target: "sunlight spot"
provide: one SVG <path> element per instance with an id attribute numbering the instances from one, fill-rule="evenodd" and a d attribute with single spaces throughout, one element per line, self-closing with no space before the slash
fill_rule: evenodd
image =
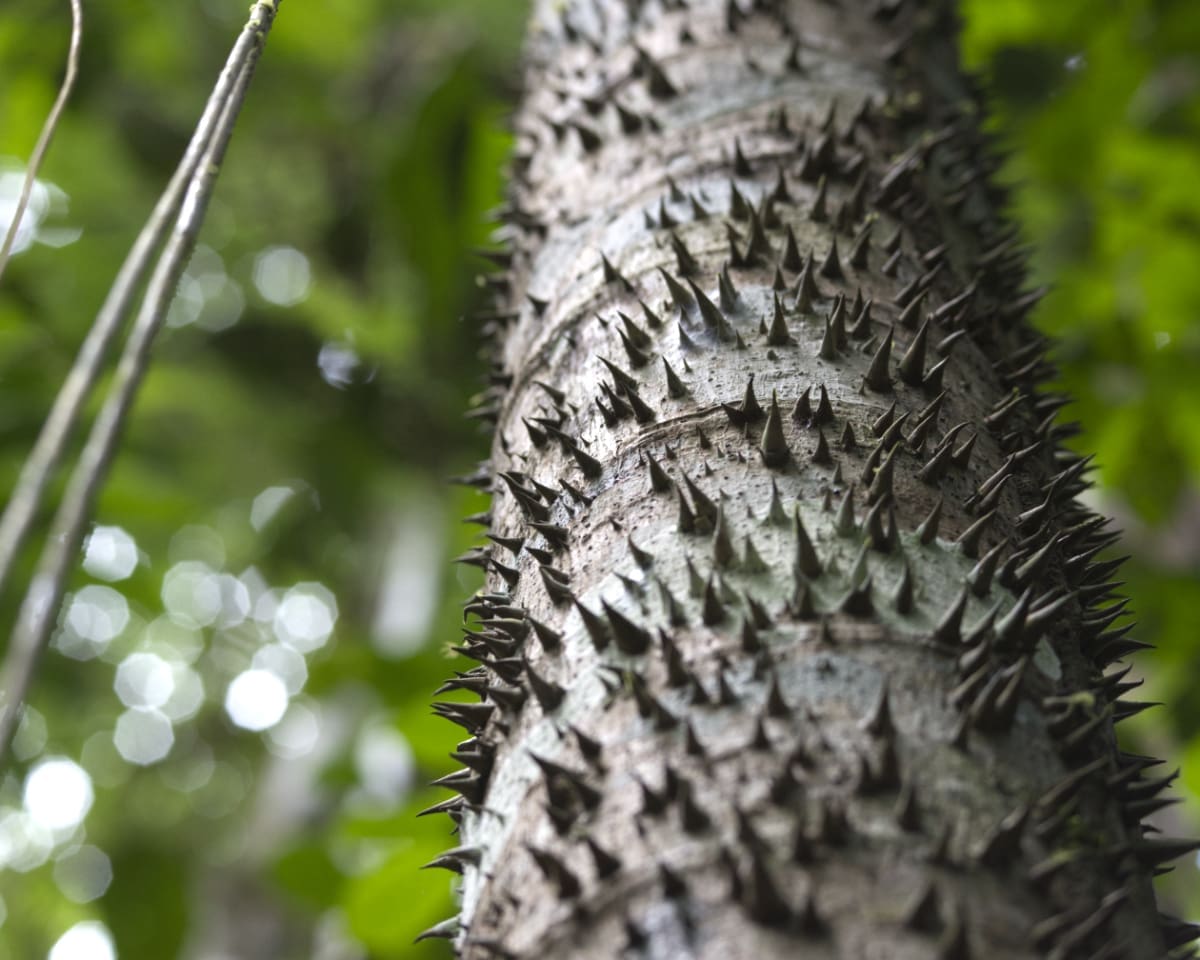
<path id="1" fill-rule="evenodd" d="M 53 248 L 62 248 L 75 242 L 83 235 L 83 227 L 50 227 L 42 226 L 37 233 L 36 239 L 38 243 Z"/>
<path id="2" fill-rule="evenodd" d="M 345 912 L 341 908 L 325 909 L 317 919 L 313 935 L 313 960 L 334 960 L 362 955 L 350 928 Z"/>
<path id="3" fill-rule="evenodd" d="M 308 676 L 307 664 L 302 654 L 293 648 L 280 643 L 267 644 L 256 651 L 251 661 L 251 668 L 261 670 L 266 670 L 278 676 L 283 682 L 290 697 L 301 692 Z"/>
<path id="4" fill-rule="evenodd" d="M 274 246 L 261 251 L 255 258 L 253 270 L 254 283 L 261 296 L 269 302 L 281 306 L 292 306 L 304 300 L 308 293 L 311 281 L 311 273 L 308 258 L 298 250 L 289 246 Z"/>
<path id="5" fill-rule="evenodd" d="M 228 276 L 221 256 L 209 246 L 201 244 L 195 248 L 185 272 L 178 282 L 176 294 L 169 307 L 166 322 L 169 327 L 178 328 L 194 323 L 203 330 L 218 332 L 235 324 L 244 310 L 245 301 L 240 285 Z"/>
<path id="6" fill-rule="evenodd" d="M 31 706 L 26 705 L 21 708 L 21 717 L 12 741 L 12 750 L 15 757 L 23 761 L 28 760 L 38 755 L 45 747 L 48 737 L 47 724 L 42 714 Z"/>
<path id="7" fill-rule="evenodd" d="M 161 616 L 150 622 L 141 632 L 141 639 L 144 645 L 155 648 L 184 663 L 194 663 L 204 650 L 204 639 L 199 630 L 171 619 L 167 616 Z"/>
<path id="8" fill-rule="evenodd" d="M 313 708 L 301 703 L 293 703 L 279 723 L 268 732 L 268 747 L 274 755 L 287 759 L 295 759 L 306 755 L 312 751 L 318 740 L 320 732 L 319 717 Z"/>
<path id="9" fill-rule="evenodd" d="M 240 285 L 227 275 L 223 274 L 218 277 L 201 279 L 200 283 L 204 298 L 204 305 L 196 322 L 198 327 L 209 332 L 219 332 L 233 326 L 240 318 L 245 308 L 245 298 Z"/>
<path id="10" fill-rule="evenodd" d="M 360 357 L 351 345 L 343 343 L 336 343 L 331 341 L 322 344 L 318 354 L 317 363 L 322 377 L 329 385 L 342 390 L 354 382 L 354 376 L 360 365 Z"/>
<path id="11" fill-rule="evenodd" d="M 219 581 L 222 609 L 216 626 L 224 628 L 232 627 L 244 622 L 251 610 L 250 591 L 241 580 L 231 574 L 220 574 Z"/>
<path id="12" fill-rule="evenodd" d="M 174 676 L 171 664 L 154 653 L 133 653 L 125 658 L 117 668 L 114 687 L 118 696 L 127 707 L 160 707 L 169 700 L 175 689 Z"/>
<path id="13" fill-rule="evenodd" d="M 336 598 L 324 585 L 314 582 L 304 582 L 297 584 L 287 591 L 275 612 L 273 624 L 274 633 L 278 639 L 304 654 L 320 648 L 328 641 L 338 615 Z"/>
<path id="14" fill-rule="evenodd" d="M 252 503 L 250 515 L 251 525 L 255 531 L 261 531 L 278 513 L 296 493 L 291 487 L 283 486 L 272 486 L 265 489 L 255 497 Z"/>
<path id="15" fill-rule="evenodd" d="M 198 713 L 204 703 L 205 693 L 203 681 L 199 673 L 187 664 L 176 662 L 171 665 L 173 676 L 173 689 L 169 698 L 162 706 L 163 713 L 175 724 L 190 719 Z"/>
<path id="16" fill-rule="evenodd" d="M 52 183 L 35 178 L 26 207 L 15 235 L 12 250 L 13 255 L 21 253 L 37 242 L 53 247 L 61 247 L 73 242 L 82 235 L 82 229 L 65 227 L 47 228 L 42 225 L 52 212 L 65 212 L 67 205 L 67 194 Z M 0 237 L 6 234 L 14 218 L 24 183 L 26 171 L 23 164 L 14 170 L 11 158 L 6 158 L 5 165 L 10 168 L 0 172 Z"/>
<path id="17" fill-rule="evenodd" d="M 255 602 L 253 613 L 254 619 L 264 625 L 273 623 L 282 595 L 278 589 L 269 589 L 262 592 Z"/>
<path id="18" fill-rule="evenodd" d="M 200 561 L 182 561 L 171 567 L 163 578 L 161 597 L 165 608 L 172 617 L 186 626 L 199 627 L 212 625 L 223 611 L 221 583 L 216 573 L 206 564 Z"/>
<path id="19" fill-rule="evenodd" d="M 129 621 L 129 608 L 125 597 L 115 589 L 98 585 L 89 585 L 75 592 L 67 621 L 79 636 L 98 645 L 106 645 L 124 630 Z"/>
<path id="20" fill-rule="evenodd" d="M 113 743 L 120 754 L 129 763 L 144 766 L 154 764 L 168 755 L 174 742 L 174 733 L 170 720 L 161 712 L 155 709 L 132 708 L 125 711 L 118 717 L 113 734 Z"/>
<path id="21" fill-rule="evenodd" d="M 249 566 L 237 577 L 247 591 L 251 606 L 250 616 L 257 619 L 256 605 L 260 597 L 269 589 L 269 585 L 260 571 L 255 566 Z"/>
<path id="22" fill-rule="evenodd" d="M 123 595 L 112 588 L 99 585 L 88 585 L 73 593 L 63 619 L 63 627 L 56 636 L 54 643 L 57 649 L 65 655 L 78 660 L 90 659 L 103 652 L 112 640 L 126 628 L 130 619 L 128 603 Z"/>
<path id="23" fill-rule="evenodd" d="M 377 722 L 365 726 L 356 740 L 354 751 L 355 770 L 360 784 L 370 800 L 393 806 L 402 802 L 413 784 L 416 767 L 414 755 L 408 741 L 400 731 L 386 722 Z"/>
<path id="24" fill-rule="evenodd" d="M 7 867 L 19 872 L 26 872 L 41 866 L 48 858 L 54 846 L 53 832 L 33 819 L 28 812 L 0 807 L 0 868 Z"/>
<path id="25" fill-rule="evenodd" d="M 1153 338 L 1156 349 L 1162 350 L 1169 345 L 1172 339 L 1170 333 L 1165 331 L 1158 331 L 1154 333 Z"/>
<path id="26" fill-rule="evenodd" d="M 199 281 L 195 277 L 185 274 L 178 281 L 175 295 L 168 308 L 165 322 L 168 328 L 180 328 L 194 323 L 199 317 L 204 305 L 203 290 Z"/>
<path id="27" fill-rule="evenodd" d="M 30 817 L 36 824 L 49 830 L 69 830 L 81 823 L 92 806 L 94 796 L 91 778 L 83 768 L 66 757 L 52 757 L 39 763 L 27 774 L 23 794 L 23 804 Z"/>
<path id="28" fill-rule="evenodd" d="M 288 705 L 288 692 L 283 680 L 270 670 L 250 669 L 241 673 L 230 683 L 225 700 L 225 709 L 231 720 L 238 726 L 251 731 L 263 731 L 275 725 L 283 717 Z"/>
<path id="29" fill-rule="evenodd" d="M 94 527 L 85 544 L 84 570 L 96 578 L 112 582 L 122 580 L 130 576 L 138 564 L 138 551 L 135 539 L 119 526 L 98 526 Z"/>
<path id="30" fill-rule="evenodd" d="M 44 183 L 35 179 L 20 225 L 16 232 L 12 249 L 13 254 L 21 253 L 32 245 L 38 227 L 47 210 L 49 197 Z M 14 218 L 25 177 L 25 171 L 6 171 L 0 174 L 0 233 L 7 233 Z"/>
<path id="31" fill-rule="evenodd" d="M 80 904 L 90 902 L 102 896 L 108 888 L 113 877 L 111 862 L 103 851 L 93 845 L 85 845 L 57 859 L 53 871 L 55 883 L 66 898 Z"/>
<path id="32" fill-rule="evenodd" d="M 76 924 L 63 934 L 50 950 L 47 960 L 116 960 L 116 954 L 111 935 L 107 927 L 99 921 L 83 921 Z"/>
<path id="33" fill-rule="evenodd" d="M 383 571 L 376 595 L 376 606 L 371 626 L 371 645 L 383 656 L 399 658 L 415 654 L 426 640 L 436 611 L 443 544 L 441 513 L 422 500 L 422 508 L 407 506 L 394 521 L 389 536 L 389 544 L 382 566 Z"/>

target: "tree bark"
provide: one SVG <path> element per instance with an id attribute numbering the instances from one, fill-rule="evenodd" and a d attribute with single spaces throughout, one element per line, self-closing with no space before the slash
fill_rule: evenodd
<path id="1" fill-rule="evenodd" d="M 950 4 L 887 0 L 758 0 L 753 9 L 718 0 L 545 3 L 534 14 L 500 271 L 488 279 L 497 303 L 483 321 L 495 344 L 491 383 L 474 414 L 496 426 L 491 460 L 470 480 L 495 494 L 485 522 L 491 542 L 465 558 L 489 570 L 487 588 L 468 603 L 464 652 L 479 664 L 449 682 L 482 698 L 436 706 L 473 735 L 456 753 L 465 770 L 444 779 L 461 844 L 437 862 L 463 874 L 461 917 L 437 928 L 466 957 L 914 958 L 1161 957 L 1192 930 L 1157 916 L 1149 875 L 1186 846 L 1143 837 L 1139 823 L 1163 784 L 1116 745 L 1112 722 L 1138 710 L 1110 665 L 1136 648 L 1112 603 L 1114 563 L 1094 559 L 1112 538 L 1078 500 L 1088 463 L 1058 446 L 1061 398 L 1038 387 L 1053 370 L 1025 317 L 1031 305 L 1015 231 L 998 213 L 1005 195 L 987 179 L 997 164 L 979 130 L 980 97 L 957 67 Z"/>

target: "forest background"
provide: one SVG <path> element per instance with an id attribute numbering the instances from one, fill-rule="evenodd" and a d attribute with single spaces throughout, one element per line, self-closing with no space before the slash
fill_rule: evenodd
<path id="1" fill-rule="evenodd" d="M 482 496 L 444 481 L 486 455 L 487 438 L 461 415 L 483 369 L 469 312 L 488 265 L 472 251 L 489 244 L 488 210 L 500 204 L 526 7 L 511 0 L 286 2 L 250 91 L 199 245 L 178 292 L 15 745 L 15 761 L 0 776 L 0 956 L 57 960 L 345 960 L 448 956 L 441 943 L 411 944 L 415 934 L 453 912 L 448 875 L 418 869 L 451 843 L 444 820 L 416 819 L 417 811 L 447 795 L 423 785 L 449 770 L 455 730 L 429 714 L 430 693 L 452 669 L 460 602 L 478 583 L 477 571 L 450 563 L 478 537 L 460 518 L 485 507 Z M 1119 522 L 1136 637 L 1158 648 L 1135 659 L 1141 699 L 1166 703 L 1122 725 L 1125 747 L 1182 765 L 1176 805 L 1156 817 L 1168 835 L 1200 834 L 1200 5 L 1180 0 L 962 0 L 964 58 L 986 81 L 1016 218 L 1033 250 L 1034 283 L 1050 286 L 1034 320 L 1055 338 L 1062 386 L 1077 400 L 1062 415 L 1082 424 L 1075 448 L 1095 453 L 1095 506 Z M 177 161 L 246 9 L 232 0 L 87 3 L 81 73 L 0 288 L 0 489 L 7 491 L 123 255 Z M 68 35 L 68 4 L 14 0 L 0 12 L 0 230 L 9 223 L 27 159 L 61 80 Z M 1200 870 L 1190 857 L 1162 881 L 1162 896 L 1187 919 L 1200 922 Z M 11 624 L 19 590 L 0 596 L 0 623 Z M 18 573 L 27 578 L 37 554 L 28 549 Z"/>

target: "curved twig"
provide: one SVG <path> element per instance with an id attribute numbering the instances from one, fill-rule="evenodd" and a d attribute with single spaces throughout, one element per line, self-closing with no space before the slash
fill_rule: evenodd
<path id="1" fill-rule="evenodd" d="M 83 23 L 81 0 L 71 0 L 72 26 L 65 74 L 56 99 L 41 130 L 30 159 L 13 217 L 0 248 L 0 279 L 5 270 L 38 173 L 73 88 L 78 73 L 79 57 L 82 39 Z"/>

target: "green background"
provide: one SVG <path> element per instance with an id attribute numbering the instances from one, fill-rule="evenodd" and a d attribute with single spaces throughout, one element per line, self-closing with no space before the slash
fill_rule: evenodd
<path id="1" fill-rule="evenodd" d="M 415 812 L 447 795 L 421 785 L 449 770 L 454 730 L 428 714 L 430 691 L 448 674 L 460 599 L 476 586 L 474 571 L 448 562 L 475 541 L 459 517 L 485 507 L 479 496 L 443 482 L 485 454 L 486 439 L 460 415 L 479 382 L 478 346 L 466 321 L 484 264 L 469 251 L 488 242 L 486 211 L 501 202 L 508 139 L 502 123 L 516 96 L 524 6 L 509 0 L 362 0 L 322 3 L 284 2 L 241 119 L 187 283 L 191 298 L 165 333 L 95 519 L 134 538 L 140 559 L 131 576 L 106 585 L 80 571 L 72 589 L 104 585 L 124 600 L 129 622 L 101 653 L 85 661 L 51 651 L 31 701 L 38 720 L 22 733 L 20 761 L 0 783 L 0 957 L 40 958 L 77 921 L 103 921 L 122 960 L 212 956 L 335 959 L 445 956 L 441 943 L 411 944 L 415 934 L 454 911 L 446 873 L 416 869 L 453 841 L 444 818 L 414 819 Z M 964 57 L 986 78 L 1017 218 L 1033 251 L 1034 281 L 1053 286 L 1034 319 L 1056 337 L 1061 383 L 1078 399 L 1063 415 L 1084 425 L 1075 446 L 1097 454 L 1095 506 L 1120 520 L 1139 638 L 1159 645 L 1134 668 L 1147 682 L 1138 697 L 1168 704 L 1122 725 L 1130 748 L 1182 763 L 1181 804 L 1158 817 L 1166 834 L 1200 833 L 1200 482 L 1200 6 L 1185 0 L 964 0 Z M 83 72 L 41 178 L 55 186 L 35 245 L 15 257 L 0 287 L 0 489 L 7 489 L 127 247 L 173 167 L 246 9 L 244 2 L 108 0 L 86 5 Z M 225 690 L 272 634 L 271 616 L 223 616 L 186 635 L 206 698 L 175 730 L 171 753 L 149 766 L 126 763 L 112 748 L 112 730 L 126 708 L 113 690 L 118 665 L 154 639 L 169 573 L 203 563 L 206 581 L 278 599 L 317 582 L 337 596 L 334 637 L 305 658 L 307 680 L 292 704 L 321 731 L 311 751 L 236 726 L 223 708 Z M 20 170 L 55 94 L 66 46 L 66 4 L 13 1 L 0 14 L 0 172 Z M 7 848 L 28 770 L 55 755 L 81 763 L 93 780 L 96 799 L 82 826 L 20 860 Z M 1189 857 L 1163 883 L 1170 907 L 1200 920 L 1200 874 Z M 70 882 L 84 846 L 104 851 L 113 876 L 101 895 Z M 263 272 L 270 263 L 291 263 L 291 293 L 282 297 Z M 0 597 L 5 624 L 18 599 Z M 381 613 L 387 595 L 407 600 Z"/>

